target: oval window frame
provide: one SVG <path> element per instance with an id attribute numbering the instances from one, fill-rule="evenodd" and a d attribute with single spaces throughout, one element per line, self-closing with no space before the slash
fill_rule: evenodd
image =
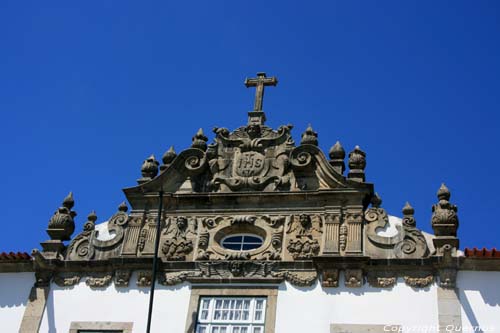
<path id="1" fill-rule="evenodd" d="M 262 237 L 259 235 L 252 233 L 247 233 L 249 232 L 245 233 L 235 233 L 227 235 L 220 240 L 220 246 L 225 250 L 239 252 L 247 252 L 259 249 L 260 248 L 264 245 L 265 241 L 264 237 Z M 227 239 L 233 237 L 237 237 L 239 236 L 243 237 L 240 243 L 240 249 L 238 250 L 232 249 L 225 246 L 224 244 Z M 256 247 L 249 249 L 243 249 L 244 245 L 247 244 L 256 244 L 255 242 L 245 243 L 245 236 L 249 236 L 254 238 L 258 238 L 260 240 L 260 244 Z M 236 242 L 234 242 L 234 244 L 239 244 Z"/>

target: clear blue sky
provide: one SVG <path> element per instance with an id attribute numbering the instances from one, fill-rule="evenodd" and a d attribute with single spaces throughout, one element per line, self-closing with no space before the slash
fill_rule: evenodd
<path id="1" fill-rule="evenodd" d="M 293 123 L 296 142 L 309 122 L 319 134 L 320 146 L 326 151 L 339 139 L 348 152 L 358 143 L 367 153 L 367 180 L 374 183 L 388 212 L 397 216 L 407 199 L 415 207 L 418 227 L 430 232 L 431 205 L 437 201 L 435 194 L 442 181 L 452 190 L 452 201 L 459 207 L 461 247 L 499 247 L 500 221 L 497 215 L 500 185 L 499 165 L 500 55 L 500 3 L 496 1 L 333 1 L 315 2 L 293 1 L 59 1 L 0 1 L 0 84 L 1 200 L 2 224 L 0 236 L 0 251 L 29 251 L 49 236 L 45 232 L 48 220 L 69 191 L 74 191 L 78 233 L 90 211 L 95 208 L 100 222 L 110 217 L 124 197 L 120 189 L 135 185 L 143 159 L 153 153 L 159 158 L 172 143 L 178 151 L 187 148 L 199 126 L 212 138 L 212 126 L 236 127 L 246 123 L 246 112 L 252 108 L 254 92 L 244 87 L 243 79 L 261 70 L 279 77 L 279 86 L 266 90 L 265 108 L 270 126 Z"/>

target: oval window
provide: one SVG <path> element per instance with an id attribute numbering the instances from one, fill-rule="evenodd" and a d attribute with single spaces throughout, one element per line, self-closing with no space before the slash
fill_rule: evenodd
<path id="1" fill-rule="evenodd" d="M 246 251 L 255 249 L 260 247 L 263 243 L 263 239 L 257 235 L 249 234 L 240 234 L 234 235 L 234 234 L 224 238 L 221 243 L 224 248 L 237 251 Z"/>

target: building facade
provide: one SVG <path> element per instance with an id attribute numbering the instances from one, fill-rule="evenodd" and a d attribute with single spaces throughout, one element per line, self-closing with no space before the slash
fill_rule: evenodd
<path id="1" fill-rule="evenodd" d="M 151 332 L 247 333 L 328 332 L 465 332 L 469 331 L 500 332 L 500 254 L 493 251 L 459 250 L 457 207 L 451 201 L 451 193 L 444 184 L 439 188 L 431 219 L 434 236 L 418 230 L 411 204 L 403 206 L 401 218 L 388 215 L 372 184 L 365 180 L 366 154 L 357 146 L 347 155 L 340 143 L 333 145 L 327 156 L 318 147 L 318 134 L 309 126 L 297 145 L 292 138 L 290 124 L 273 129 L 265 125 L 266 116 L 262 108 L 264 87 L 277 84 L 277 79 L 260 72 L 256 78 L 244 81 L 247 87 L 256 87 L 255 105 L 246 125 L 231 131 L 225 128 L 214 128 L 215 139 L 210 143 L 201 129 L 193 136 L 191 147 L 177 154 L 172 147 L 162 156 L 162 165 L 152 156 L 144 161 L 137 187 L 123 189 L 128 203 L 122 203 L 108 220 L 98 223 L 96 213 L 90 213 L 82 231 L 74 235 L 74 198 L 68 195 L 49 221 L 47 232 L 50 238 L 31 254 L 13 253 L 0 255 L 0 316 L 4 332 L 146 332 L 151 284 L 155 284 Z M 156 249 L 158 253 L 157 272 L 151 271 Z"/>

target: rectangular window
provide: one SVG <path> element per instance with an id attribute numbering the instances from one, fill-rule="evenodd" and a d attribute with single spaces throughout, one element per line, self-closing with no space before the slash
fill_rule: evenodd
<path id="1" fill-rule="evenodd" d="M 199 305 L 196 329 L 196 333 L 264 333 L 266 310 L 266 297 L 207 297 L 203 296 L 199 298 Z"/>

